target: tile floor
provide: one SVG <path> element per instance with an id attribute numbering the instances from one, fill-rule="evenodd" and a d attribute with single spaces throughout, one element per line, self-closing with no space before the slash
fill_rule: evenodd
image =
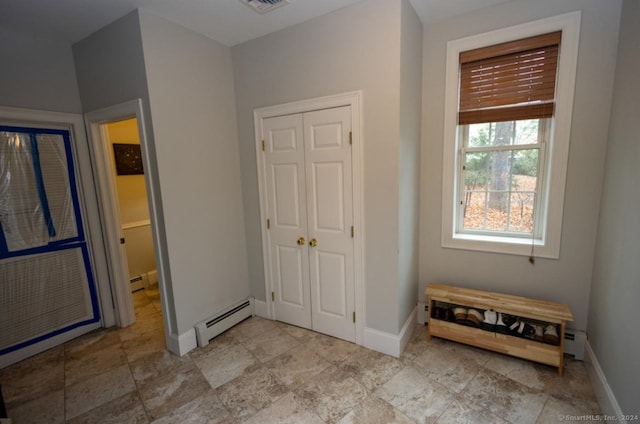
<path id="1" fill-rule="evenodd" d="M 256 317 L 250 318 L 217 338 L 205 348 L 198 348 L 181 358 L 165 351 L 158 291 L 146 289 L 133 294 L 138 322 L 129 328 L 96 331 L 0 371 L 0 378 L 9 415 L 15 423 L 293 423 L 382 423 L 557 423 L 560 415 L 587 415 L 600 413 L 582 362 L 567 359 L 564 378 L 558 377 L 555 369 L 438 339 L 426 344 L 424 326 L 417 325 L 402 357 L 397 359 L 343 341 L 295 327 Z"/>

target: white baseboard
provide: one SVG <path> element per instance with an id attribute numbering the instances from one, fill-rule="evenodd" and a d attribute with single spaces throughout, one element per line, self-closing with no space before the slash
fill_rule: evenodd
<path id="1" fill-rule="evenodd" d="M 267 304 L 266 302 L 261 300 L 255 299 L 254 302 L 254 314 L 261 317 L 269 319 L 268 312 Z"/>
<path id="2" fill-rule="evenodd" d="M 413 309 L 413 310 L 405 322 L 399 336 L 400 340 L 400 345 L 399 356 L 403 351 L 411 337 L 414 330 L 417 318 L 416 318 L 418 311 L 417 307 Z"/>
<path id="3" fill-rule="evenodd" d="M 197 342 L 195 330 L 192 328 L 180 335 L 169 334 L 166 338 L 167 345 L 167 349 L 171 352 L 179 356 L 182 356 L 189 352 L 197 347 Z"/>
<path id="4" fill-rule="evenodd" d="M 363 346 L 376 351 L 398 358 L 401 354 L 410 338 L 415 325 L 417 310 L 415 307 L 402 328 L 399 335 L 396 335 L 365 327 L 364 332 L 364 341 Z"/>
<path id="5" fill-rule="evenodd" d="M 364 337 L 363 346 L 370 349 L 399 358 L 399 340 L 398 336 L 371 328 L 365 327 L 364 332 Z"/>
<path id="6" fill-rule="evenodd" d="M 147 272 L 146 275 L 149 286 L 156 285 L 158 284 L 158 273 L 156 269 L 154 269 L 152 270 Z"/>
<path id="7" fill-rule="evenodd" d="M 608 383 L 600 365 L 587 339 L 585 346 L 586 355 L 585 359 L 585 363 L 588 375 L 591 382 L 599 404 L 602 410 L 602 414 L 619 418 L 616 422 L 623 424 L 628 422 L 623 419 L 624 415 L 611 388 Z"/>

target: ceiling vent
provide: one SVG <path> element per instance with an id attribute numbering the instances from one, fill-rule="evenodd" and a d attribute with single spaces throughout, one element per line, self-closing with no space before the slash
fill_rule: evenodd
<path id="1" fill-rule="evenodd" d="M 239 0 L 244 4 L 248 6 L 252 9 L 258 13 L 263 14 L 267 13 L 275 9 L 290 3 L 291 0 Z"/>

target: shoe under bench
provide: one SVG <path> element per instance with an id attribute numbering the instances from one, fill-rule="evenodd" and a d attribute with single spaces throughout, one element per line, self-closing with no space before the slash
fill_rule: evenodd
<path id="1" fill-rule="evenodd" d="M 429 313 L 433 310 L 434 302 L 439 302 L 484 310 L 491 310 L 520 317 L 554 324 L 558 324 L 559 330 L 558 334 L 559 342 L 557 346 L 533 340 L 488 331 L 438 319 L 429 318 L 427 329 L 427 342 L 433 337 L 438 337 L 521 358 L 553 366 L 558 368 L 558 374 L 562 377 L 564 361 L 564 339 L 566 323 L 575 320 L 568 305 L 553 302 L 441 284 L 437 283 L 429 283 L 425 291 Z"/>

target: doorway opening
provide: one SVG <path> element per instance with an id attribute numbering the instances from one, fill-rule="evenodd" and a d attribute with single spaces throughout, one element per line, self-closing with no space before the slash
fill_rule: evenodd
<path id="1" fill-rule="evenodd" d="M 115 185 L 120 222 L 121 234 L 124 241 L 123 247 L 125 251 L 130 288 L 131 293 L 138 293 L 133 295 L 134 310 L 140 311 L 144 307 L 154 308 L 161 312 L 161 304 L 159 298 L 157 270 L 156 266 L 146 185 L 144 175 L 137 121 L 136 117 L 105 124 L 111 156 L 112 165 L 110 169 Z M 136 319 L 146 316 L 146 314 L 137 314 Z"/>
<path id="2" fill-rule="evenodd" d="M 127 327 L 136 321 L 133 290 L 149 287 L 152 291 L 157 287 L 157 295 L 151 295 L 150 306 L 161 310 L 165 346 L 172 352 L 179 353 L 179 347 L 175 340 L 175 315 L 170 287 L 165 233 L 161 218 L 161 207 L 155 157 L 152 152 L 153 147 L 147 140 L 147 129 L 141 99 L 128 102 L 87 113 L 85 119 L 89 135 L 96 189 L 110 280 L 108 284 L 113 303 L 113 321 L 104 323 L 105 327 L 114 326 Z M 118 174 L 116 163 L 116 155 L 124 170 Z M 144 197 L 139 193 L 143 187 L 146 193 Z M 125 145 L 114 150 L 114 144 Z"/>

